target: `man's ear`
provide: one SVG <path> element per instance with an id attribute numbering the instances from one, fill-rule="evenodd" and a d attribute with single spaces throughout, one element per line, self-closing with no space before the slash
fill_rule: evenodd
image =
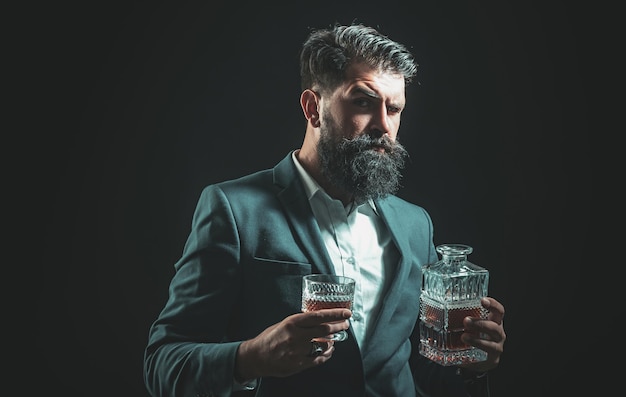
<path id="1" fill-rule="evenodd" d="M 316 92 L 310 89 L 307 89 L 302 92 L 300 100 L 301 106 L 305 117 L 311 124 L 314 128 L 318 128 L 320 125 L 319 102 L 319 97 Z"/>

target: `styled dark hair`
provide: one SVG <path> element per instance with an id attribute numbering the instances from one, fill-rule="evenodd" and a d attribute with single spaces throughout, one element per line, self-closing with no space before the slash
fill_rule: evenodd
<path id="1" fill-rule="evenodd" d="M 313 30 L 303 44 L 300 56 L 300 66 L 301 86 L 303 90 L 308 88 L 325 92 L 332 91 L 343 82 L 346 69 L 353 63 L 364 63 L 376 69 L 403 74 L 406 85 L 412 81 L 417 72 L 417 66 L 413 56 L 404 45 L 390 39 L 375 29 L 361 24 L 343 25 L 336 24 L 332 28 Z"/>

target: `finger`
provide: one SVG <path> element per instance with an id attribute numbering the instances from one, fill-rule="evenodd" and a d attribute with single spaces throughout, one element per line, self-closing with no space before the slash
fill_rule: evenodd
<path id="1" fill-rule="evenodd" d="M 463 322 L 465 331 L 463 335 L 463 339 L 467 343 L 474 345 L 474 342 L 490 341 L 501 344 L 506 338 L 502 325 L 489 320 L 483 320 L 475 318 L 466 317 Z"/>
<path id="2" fill-rule="evenodd" d="M 324 344 L 323 343 L 316 340 L 311 340 L 310 343 L 310 348 L 309 352 L 306 356 L 312 357 L 316 357 L 322 354 L 326 349 Z"/>
<path id="3" fill-rule="evenodd" d="M 328 355 L 328 353 L 334 351 L 334 341 L 326 339 L 320 338 L 315 338 L 310 341 L 311 346 L 309 350 L 309 355 L 312 356 Z"/>
<path id="4" fill-rule="evenodd" d="M 328 345 L 327 349 L 323 351 L 320 355 L 323 359 L 317 361 L 320 362 L 324 362 L 329 359 L 332 355 L 335 349 L 335 348 L 332 344 L 332 343 Z"/>
<path id="5" fill-rule="evenodd" d="M 489 297 L 486 297 L 481 300 L 481 302 L 483 305 L 489 312 L 488 318 L 492 321 L 497 322 L 495 323 L 501 324 L 504 317 L 505 312 L 505 308 L 500 302 L 493 298 Z"/>
<path id="6" fill-rule="evenodd" d="M 346 331 L 349 327 L 349 323 L 346 319 L 341 323 L 327 323 L 316 327 L 303 329 L 306 334 L 311 336 L 314 339 L 324 340 L 326 341 L 339 340 L 341 339 L 336 339 L 342 336 L 337 334 L 342 331 Z"/>
<path id="7" fill-rule="evenodd" d="M 503 341 L 497 342 L 492 340 L 488 337 L 484 339 L 485 335 L 483 333 L 482 337 L 476 337 L 472 334 L 464 333 L 462 336 L 462 341 L 467 344 L 486 352 L 488 357 L 488 361 L 493 362 L 499 361 L 499 358 L 503 351 Z"/>
<path id="8" fill-rule="evenodd" d="M 322 364 L 332 357 L 334 350 L 334 344 L 332 341 L 328 342 L 324 341 L 312 340 L 310 344 L 310 350 L 306 356 L 311 358 L 311 362 L 316 365 Z"/>
<path id="9" fill-rule="evenodd" d="M 352 314 L 349 309 L 323 309 L 321 310 L 295 314 L 293 319 L 295 324 L 300 327 L 306 328 L 309 327 L 315 327 L 327 323 L 340 323 L 350 318 Z"/>

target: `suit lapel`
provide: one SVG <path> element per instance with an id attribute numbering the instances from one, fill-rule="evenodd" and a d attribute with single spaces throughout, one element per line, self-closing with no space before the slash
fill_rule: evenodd
<path id="1" fill-rule="evenodd" d="M 321 235 L 319 228 L 311 210 L 310 205 L 303 187 L 292 159 L 292 155 L 290 152 L 274 169 L 274 183 L 279 189 L 277 197 L 284 207 L 285 212 L 295 235 L 300 240 L 300 245 L 308 257 L 313 268 L 321 273 L 334 274 L 334 268 L 323 241 Z"/>
<path id="2" fill-rule="evenodd" d="M 387 276 L 390 280 L 376 321 L 371 324 L 373 328 L 367 332 L 370 338 L 367 342 L 367 346 L 385 346 L 386 332 L 384 328 L 389 322 L 398 305 L 403 303 L 401 300 L 401 295 L 411 267 L 410 258 L 405 255 L 410 251 L 408 239 L 411 233 L 403 229 L 402 222 L 397 221 L 403 217 L 395 211 L 389 204 L 389 200 L 377 200 L 376 205 L 379 213 L 391 233 L 391 241 L 395 244 L 395 248 L 399 251 L 399 257 L 398 261 Z M 365 349 L 362 354 L 366 356 L 369 349 Z"/>

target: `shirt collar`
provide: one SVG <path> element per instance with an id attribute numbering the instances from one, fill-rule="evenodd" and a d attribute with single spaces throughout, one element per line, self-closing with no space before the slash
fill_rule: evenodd
<path id="1" fill-rule="evenodd" d="M 324 192 L 325 196 L 329 197 L 327 193 L 324 190 L 312 177 L 302 166 L 296 156 L 297 150 L 292 152 L 292 159 L 300 177 L 304 185 L 304 188 L 307 195 L 307 199 L 310 201 L 315 196 L 318 191 Z M 368 199 L 367 203 L 378 216 L 378 212 L 376 206 L 372 199 Z M 366 203 L 363 203 L 355 207 L 349 206 L 346 210 L 350 208 L 355 209 Z"/>

